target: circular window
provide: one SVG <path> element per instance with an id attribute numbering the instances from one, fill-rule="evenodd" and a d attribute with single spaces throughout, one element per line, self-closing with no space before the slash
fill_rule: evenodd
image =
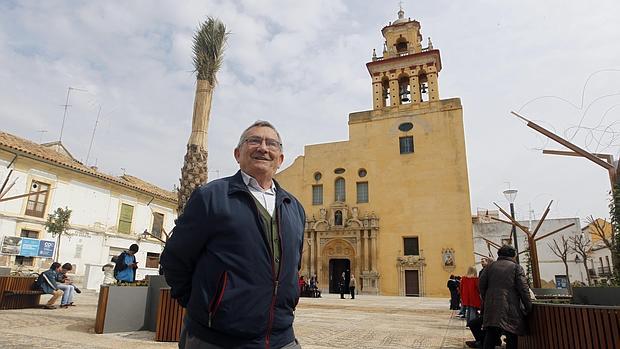
<path id="1" fill-rule="evenodd" d="M 409 131 L 413 128 L 413 124 L 411 122 L 407 122 L 405 123 L 401 123 L 398 127 L 399 130 L 404 132 Z"/>
<path id="2" fill-rule="evenodd" d="M 335 174 L 341 174 L 345 172 L 345 169 L 343 168 L 336 168 L 334 171 Z"/>
<path id="3" fill-rule="evenodd" d="M 314 174 L 314 178 L 317 182 L 318 181 L 322 178 L 322 174 L 319 172 L 315 172 Z"/>
<path id="4" fill-rule="evenodd" d="M 366 170 L 362 168 L 363 169 L 359 169 L 358 172 L 359 177 L 365 177 L 367 175 L 367 171 Z"/>

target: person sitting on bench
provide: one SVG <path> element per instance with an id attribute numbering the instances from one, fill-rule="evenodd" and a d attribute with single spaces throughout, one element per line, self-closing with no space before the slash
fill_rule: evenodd
<path id="1" fill-rule="evenodd" d="M 56 280 L 57 276 L 61 269 L 61 264 L 55 261 L 50 267 L 50 269 L 40 274 L 35 283 L 37 288 L 42 290 L 44 293 L 53 295 L 44 307 L 46 309 L 54 309 L 57 307 L 53 304 L 64 294 L 62 290 L 58 288 Z"/>
<path id="2" fill-rule="evenodd" d="M 73 305 L 73 298 L 75 293 L 81 293 L 81 290 L 75 286 L 71 280 L 66 274 L 73 269 L 71 263 L 66 263 L 62 265 L 60 272 L 57 275 L 56 279 L 57 283 L 57 287 L 63 291 L 60 308 L 65 308 Z"/>

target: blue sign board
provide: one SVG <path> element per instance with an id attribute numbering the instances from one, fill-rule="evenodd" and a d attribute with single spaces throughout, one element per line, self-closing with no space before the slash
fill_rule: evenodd
<path id="1" fill-rule="evenodd" d="M 21 256 L 30 257 L 34 257 L 38 256 L 40 243 L 41 240 L 28 238 L 22 238 L 20 253 Z"/>
<path id="2" fill-rule="evenodd" d="M 43 240 L 39 240 L 40 243 L 38 249 L 38 256 L 41 257 L 48 258 L 52 258 L 53 256 L 55 246 L 55 242 L 53 241 Z"/>

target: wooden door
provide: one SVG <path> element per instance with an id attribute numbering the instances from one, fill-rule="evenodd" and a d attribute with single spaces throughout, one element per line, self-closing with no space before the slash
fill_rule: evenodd
<path id="1" fill-rule="evenodd" d="M 419 279 L 418 270 L 405 270 L 405 295 L 408 296 L 420 296 L 419 287 Z"/>

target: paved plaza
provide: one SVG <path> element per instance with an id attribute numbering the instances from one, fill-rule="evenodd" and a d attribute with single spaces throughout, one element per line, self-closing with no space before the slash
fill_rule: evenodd
<path id="1" fill-rule="evenodd" d="M 341 300 L 338 295 L 327 295 L 319 299 L 302 298 L 296 312 L 295 331 L 304 349 L 335 348 L 464 348 L 464 340 L 471 340 L 471 335 L 464 325 L 464 321 L 453 316 L 453 312 L 448 310 L 448 299 L 374 296 L 359 296 L 354 300 L 349 299 Z M 0 348 L 145 348 L 177 348 L 176 343 L 162 343 L 153 341 L 154 332 L 142 331 L 99 335 L 94 333 L 94 322 L 96 313 L 97 295 L 94 291 L 85 291 L 75 299 L 77 306 L 66 309 L 47 310 L 41 309 L 0 310 Z M 42 300 L 48 300 L 46 295 Z"/>

